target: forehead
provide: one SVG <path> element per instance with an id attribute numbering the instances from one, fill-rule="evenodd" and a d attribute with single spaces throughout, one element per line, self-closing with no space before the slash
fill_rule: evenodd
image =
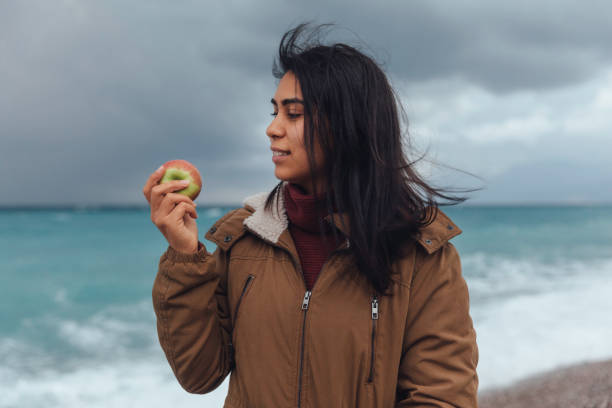
<path id="1" fill-rule="evenodd" d="M 283 99 L 292 98 L 297 98 L 302 99 L 301 86 L 300 88 L 299 82 L 295 76 L 291 71 L 288 71 L 281 79 L 276 90 L 274 98 L 278 101 Z"/>

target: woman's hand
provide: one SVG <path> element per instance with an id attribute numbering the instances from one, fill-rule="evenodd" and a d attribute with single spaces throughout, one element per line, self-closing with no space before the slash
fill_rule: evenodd
<path id="1" fill-rule="evenodd" d="M 195 209 L 196 205 L 192 200 L 184 195 L 172 192 L 185 188 L 189 181 L 179 180 L 158 184 L 164 172 L 165 168 L 159 168 L 149 177 L 143 189 L 143 193 L 150 205 L 151 211 L 151 219 L 172 247 L 179 252 L 188 253 L 195 253 L 198 249 L 198 231 L 195 219 L 198 217 Z"/>

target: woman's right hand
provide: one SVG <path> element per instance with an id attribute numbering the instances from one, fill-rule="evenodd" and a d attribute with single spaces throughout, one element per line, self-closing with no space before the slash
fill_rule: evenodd
<path id="1" fill-rule="evenodd" d="M 143 193 L 150 205 L 151 211 L 151 219 L 172 247 L 179 252 L 188 253 L 195 253 L 198 249 L 198 233 L 197 224 L 195 220 L 198 216 L 195 208 L 196 204 L 187 196 L 172 192 L 183 189 L 187 186 L 183 181 L 176 180 L 162 184 L 158 184 L 163 175 L 165 168 L 159 168 L 149 177 L 143 189 Z"/>

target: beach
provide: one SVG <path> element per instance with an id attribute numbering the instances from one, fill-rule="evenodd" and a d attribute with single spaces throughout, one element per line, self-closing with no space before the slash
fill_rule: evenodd
<path id="1" fill-rule="evenodd" d="M 612 359 L 598 362 L 589 362 L 566 366 L 537 375 L 531 376 L 506 387 L 488 390 L 479 395 L 479 408 L 522 408 L 526 407 L 549 408 L 612 408 Z"/>

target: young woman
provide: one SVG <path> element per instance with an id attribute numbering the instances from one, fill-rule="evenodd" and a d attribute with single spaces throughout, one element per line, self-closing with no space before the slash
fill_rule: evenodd
<path id="1" fill-rule="evenodd" d="M 152 173 L 143 191 L 151 206 L 151 219 L 170 243 L 160 262 L 152 293 L 160 343 L 175 375 L 185 391 L 204 394 L 217 388 L 231 372 L 225 407 L 388 407 L 395 406 L 476 407 L 478 347 L 469 309 L 469 299 L 458 252 L 449 240 L 462 232 L 439 208 L 435 196 L 459 202 L 465 199 L 449 196 L 423 182 L 402 152 L 399 106 L 384 73 L 372 59 L 346 44 L 321 45 L 311 36 L 302 41 L 307 26 L 301 25 L 283 35 L 274 72 L 280 81 L 272 100 L 273 118 L 267 130 L 278 184 L 273 190 L 245 198 L 243 206 L 224 215 L 204 236 L 218 246 L 212 255 L 198 239 L 195 206 L 189 198 L 172 192 L 184 188 L 177 181 L 157 186 L 161 173 Z"/>

